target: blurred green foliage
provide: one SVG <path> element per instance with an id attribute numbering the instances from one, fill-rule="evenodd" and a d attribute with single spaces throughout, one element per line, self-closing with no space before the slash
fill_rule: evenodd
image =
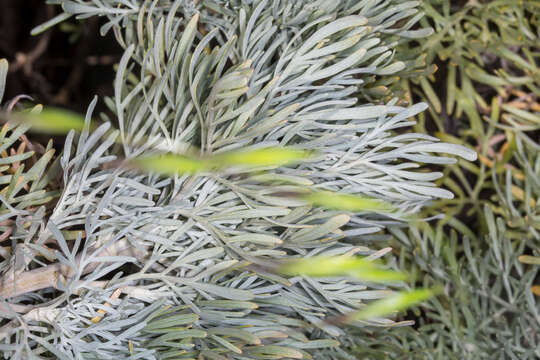
<path id="1" fill-rule="evenodd" d="M 498 213 L 507 211 L 499 205 L 499 196 L 491 197 L 497 192 L 498 184 L 505 182 L 505 171 L 510 169 L 512 181 L 517 182 L 513 187 L 513 197 L 523 198 L 521 182 L 525 180 L 526 163 L 532 160 L 523 158 L 526 148 L 534 148 L 527 156 L 535 156 L 538 146 L 538 130 L 540 126 L 540 105 L 538 101 L 540 94 L 540 70 L 538 66 L 540 59 L 540 31 L 538 27 L 540 20 L 540 3 L 536 1 L 470 1 L 463 3 L 445 0 L 424 1 L 422 6 L 426 16 L 422 21 L 433 26 L 435 31 L 431 37 L 414 47 L 413 51 L 425 53 L 427 63 L 439 67 L 435 74 L 402 80 L 401 85 L 408 90 L 409 98 L 423 100 L 430 104 L 429 112 L 419 114 L 417 130 L 434 133 L 445 141 L 474 146 L 479 153 L 480 163 L 468 163 L 461 161 L 456 165 L 445 168 L 445 176 L 440 183 L 457 194 L 456 199 L 442 201 L 439 205 L 444 207 L 448 222 L 459 223 L 463 213 L 470 219 L 482 213 L 483 205 L 487 203 Z M 485 221 L 472 225 L 481 227 L 486 230 Z M 523 145 L 518 153 L 517 141 Z"/>
<path id="2" fill-rule="evenodd" d="M 435 134 L 445 141 L 475 147 L 479 154 L 479 161 L 474 163 L 462 161 L 444 168 L 440 185 L 452 190 L 457 197 L 438 201 L 424 213 L 426 217 L 443 212 L 445 217 L 437 221 L 412 223 L 410 227 L 393 229 L 395 253 L 400 269 L 411 274 L 411 286 L 444 284 L 444 295 L 430 300 L 421 312 L 416 310 L 417 327 L 380 333 L 373 339 L 365 340 L 358 348 L 359 354 L 372 354 L 373 358 L 428 359 L 533 359 L 540 357 L 540 316 L 537 257 L 540 246 L 540 147 L 539 143 L 540 117 L 540 1 L 464 1 L 432 0 L 421 3 L 425 14 L 423 25 L 432 25 L 436 32 L 423 42 L 402 44 L 407 51 L 426 54 L 426 68 L 433 70 L 417 77 L 402 78 L 400 83 L 414 102 L 420 99 L 430 104 L 429 112 L 418 114 L 417 130 Z"/>

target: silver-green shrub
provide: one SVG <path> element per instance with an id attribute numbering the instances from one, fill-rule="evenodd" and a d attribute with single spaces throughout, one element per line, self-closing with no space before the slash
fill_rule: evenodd
<path id="1" fill-rule="evenodd" d="M 384 104 L 377 100 L 398 77 L 419 66 L 408 54 L 395 53 L 398 43 L 430 33 L 426 29 L 412 30 L 421 16 L 417 1 L 215 1 L 124 0 L 58 1 L 66 12 L 56 20 L 61 21 L 70 15 L 106 17 L 102 32 L 113 31 L 125 51 L 117 69 L 114 98 L 105 99 L 116 117 L 90 131 L 94 100 L 87 114 L 87 129 L 79 136 L 69 133 L 60 162 L 64 173 L 64 189 L 53 212 L 31 229 L 20 227 L 13 241 L 33 249 L 15 266 L 10 258 L 2 262 L 2 316 L 11 319 L 0 328 L 0 346 L 5 358 L 113 359 L 351 359 L 356 340 L 349 335 L 352 330 L 394 325 L 393 320 L 377 318 L 344 326 L 331 325 L 323 319 L 356 310 L 366 302 L 391 294 L 391 288 L 347 278 L 283 277 L 263 270 L 268 261 L 323 255 L 365 255 L 376 260 L 389 250 L 375 252 L 363 245 L 389 224 L 396 224 L 434 199 L 453 196 L 433 183 L 442 173 L 426 171 L 420 164 L 449 164 L 456 161 L 440 152 L 475 159 L 475 153 L 463 147 L 439 142 L 435 137 L 403 131 L 413 124 L 410 118 L 427 108 L 423 103 L 407 107 L 397 97 Z M 218 174 L 186 175 L 167 178 L 111 165 L 115 160 L 160 152 L 214 154 L 236 149 L 252 149 L 270 146 L 290 146 L 319 152 L 317 157 L 300 165 L 267 169 L 264 176 L 248 176 L 234 168 Z M 397 214 L 347 213 L 311 207 L 304 202 L 276 195 L 308 188 L 377 197 L 398 207 Z M 53 274 L 52 281 L 28 292 L 17 291 L 20 282 L 44 273 Z M 67 230 L 80 233 L 67 239 Z M 45 246 L 52 241 L 58 249 Z"/>

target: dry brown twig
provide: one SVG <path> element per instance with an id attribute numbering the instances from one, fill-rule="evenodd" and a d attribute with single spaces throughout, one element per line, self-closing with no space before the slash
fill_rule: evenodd
<path id="1" fill-rule="evenodd" d="M 58 288 L 59 281 L 65 282 L 76 274 L 74 269 L 64 264 L 56 263 L 44 267 L 28 271 L 18 272 L 14 269 L 5 274 L 0 281 L 0 297 L 6 299 L 16 297 L 27 293 L 49 288 Z M 143 259 L 146 254 L 145 252 L 136 248 L 126 239 L 123 239 L 101 251 L 97 256 L 132 256 L 138 259 Z M 94 262 L 81 269 L 81 275 L 85 275 L 96 269 L 100 263 Z M 81 263 L 81 255 L 76 258 L 77 264 Z"/>

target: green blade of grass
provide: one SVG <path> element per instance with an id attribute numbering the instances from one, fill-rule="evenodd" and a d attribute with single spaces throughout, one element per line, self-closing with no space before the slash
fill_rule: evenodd
<path id="1" fill-rule="evenodd" d="M 191 174 L 207 171 L 213 171 L 235 166 L 240 166 L 248 168 L 253 168 L 262 166 L 266 167 L 270 166 L 275 167 L 296 163 L 310 157 L 311 153 L 307 151 L 294 149 L 283 147 L 271 147 L 262 149 L 238 151 L 200 158 L 191 156 L 170 154 L 142 157 L 131 161 L 135 166 L 148 171 L 153 171 L 164 175 Z"/>
<path id="2" fill-rule="evenodd" d="M 148 171 L 156 172 L 156 173 L 173 176 L 179 174 L 193 174 L 195 173 L 209 170 L 209 165 L 207 161 L 194 159 L 186 156 L 170 154 L 164 154 L 166 155 L 141 157 L 132 161 L 134 165 Z"/>
<path id="3" fill-rule="evenodd" d="M 430 298 L 435 295 L 435 291 L 428 289 L 420 289 L 406 292 L 402 292 L 374 302 L 368 305 L 361 310 L 348 315 L 348 321 L 361 320 L 384 316 L 394 312 L 403 310 L 420 303 Z"/>
<path id="4" fill-rule="evenodd" d="M 328 191 L 322 191 L 316 192 L 304 196 L 305 199 L 315 206 L 325 207 L 330 209 L 351 211 L 355 212 L 366 211 L 381 211 L 386 212 L 391 211 L 395 208 L 390 204 L 378 199 L 370 198 L 347 194 L 341 194 Z"/>
<path id="5" fill-rule="evenodd" d="M 236 165 L 257 167 L 260 166 L 280 166 L 293 164 L 307 159 L 311 156 L 311 152 L 308 151 L 284 147 L 269 147 L 255 150 L 244 150 L 221 154 L 214 157 L 212 161 L 223 166 L 236 166 Z"/>
<path id="6" fill-rule="evenodd" d="M 335 257 L 322 257 L 317 257 L 305 258 L 288 262 L 278 267 L 278 272 L 287 275 L 303 275 L 315 277 L 342 276 L 351 276 L 365 281 L 382 282 L 401 281 L 406 279 L 406 275 L 402 273 L 379 268 L 375 263 L 361 258 L 337 256 Z"/>
<path id="7" fill-rule="evenodd" d="M 49 134 L 65 134 L 72 130 L 81 131 L 84 129 L 85 118 L 81 115 L 64 109 L 48 107 L 38 113 L 34 112 L 22 112 L 17 114 L 18 118 L 32 126 L 31 130 Z"/>

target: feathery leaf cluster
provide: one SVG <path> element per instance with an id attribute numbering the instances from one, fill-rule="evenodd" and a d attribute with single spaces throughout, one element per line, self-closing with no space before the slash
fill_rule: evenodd
<path id="1" fill-rule="evenodd" d="M 351 332 L 401 324 L 385 318 L 369 318 L 342 327 L 324 320 L 350 313 L 374 299 L 389 297 L 396 286 L 379 285 L 345 276 L 335 277 L 282 276 L 264 270 L 267 262 L 321 256 L 367 256 L 370 261 L 384 256 L 388 250 L 374 251 L 364 246 L 371 235 L 415 212 L 436 198 L 452 198 L 452 193 L 434 184 L 443 174 L 422 169 L 421 164 L 453 164 L 456 160 L 439 152 L 474 160 L 475 152 L 428 135 L 403 132 L 415 123 L 410 119 L 427 108 L 424 103 L 406 107 L 390 90 L 400 74 L 409 74 L 421 64 L 396 50 L 401 43 L 429 34 L 429 30 L 414 28 L 421 16 L 417 1 L 290 1 L 52 0 L 66 11 L 47 26 L 72 16 L 104 16 L 103 33 L 112 30 L 125 52 L 117 68 L 114 97 L 105 100 L 116 117 L 111 122 L 103 115 L 103 125 L 90 126 L 97 98 L 91 103 L 81 135 L 69 132 L 60 161 L 64 187 L 54 210 L 24 242 L 35 250 L 35 255 L 23 255 L 23 267 L 14 267 L 10 261 L 2 262 L 2 316 L 10 320 L 0 328 L 0 348 L 8 358 L 114 359 L 348 359 L 362 337 L 351 337 Z M 165 153 L 216 155 L 235 150 L 252 150 L 285 145 L 301 151 L 317 150 L 319 155 L 303 163 L 284 167 L 260 166 L 267 179 L 237 171 L 166 176 L 108 165 L 121 158 L 128 160 Z M 278 193 L 303 192 L 305 188 L 364 196 L 389 203 L 400 211 L 394 214 L 332 210 L 308 205 L 303 201 L 274 195 Z"/>

